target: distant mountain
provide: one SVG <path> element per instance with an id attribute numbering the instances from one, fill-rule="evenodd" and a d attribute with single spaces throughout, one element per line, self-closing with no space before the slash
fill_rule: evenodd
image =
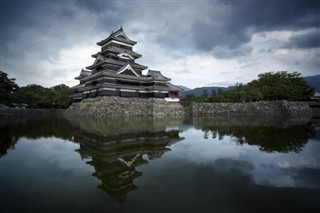
<path id="1" fill-rule="evenodd" d="M 304 77 L 304 78 L 310 87 L 311 86 L 316 88 L 314 89 L 318 92 L 320 92 L 320 75 L 316 75 L 314 76 L 310 76 Z"/>
<path id="2" fill-rule="evenodd" d="M 218 91 L 220 89 L 225 90 L 229 90 L 233 88 L 234 88 L 234 86 L 224 87 L 201 87 L 193 89 L 180 85 L 178 85 L 182 90 L 179 95 L 183 97 L 190 94 L 197 96 L 201 96 L 206 89 L 209 94 L 213 93 L 212 92 L 212 90 Z M 315 87 L 316 92 L 320 92 L 320 75 L 316 75 L 314 76 L 310 76 L 304 77 L 304 78 L 309 85 L 313 87 Z"/>
<path id="3" fill-rule="evenodd" d="M 234 87 L 231 86 L 227 87 L 201 87 L 185 91 L 180 92 L 180 94 L 182 97 L 188 95 L 192 95 L 190 94 L 197 96 L 201 96 L 206 89 L 209 94 L 213 93 L 212 92 L 212 90 L 218 91 L 219 89 L 224 90 L 229 90 L 233 88 Z"/>
<path id="4" fill-rule="evenodd" d="M 181 88 L 183 92 L 184 91 L 188 91 L 191 90 L 191 89 L 185 86 L 181 85 L 175 85 Z"/>

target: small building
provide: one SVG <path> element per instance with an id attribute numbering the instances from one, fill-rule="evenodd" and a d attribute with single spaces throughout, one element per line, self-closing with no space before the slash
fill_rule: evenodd
<path id="1" fill-rule="evenodd" d="M 101 51 L 91 56 L 96 59 L 93 64 L 81 70 L 80 74 L 75 79 L 79 80 L 79 84 L 71 88 L 72 92 L 71 96 L 75 103 L 87 98 L 92 98 L 100 96 L 115 96 L 126 97 L 149 98 L 161 98 L 168 101 L 177 102 L 179 101 L 179 94 L 180 88 L 170 83 L 171 79 L 162 75 L 160 71 L 151 70 L 146 66 L 136 63 L 135 60 L 143 56 L 133 51 L 133 47 L 137 42 L 128 38 L 122 27 L 115 32 L 113 32 L 106 38 L 96 43 L 101 47 Z M 143 70 L 147 71 L 147 75 L 142 73 Z"/>
<path id="2" fill-rule="evenodd" d="M 28 104 L 22 103 L 12 103 L 10 106 L 10 107 L 20 109 L 25 109 L 29 107 Z"/>

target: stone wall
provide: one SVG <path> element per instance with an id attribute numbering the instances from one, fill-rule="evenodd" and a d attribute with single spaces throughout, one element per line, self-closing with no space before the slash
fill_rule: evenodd
<path id="1" fill-rule="evenodd" d="M 284 116 L 308 116 L 308 117 L 312 116 L 312 110 L 306 102 L 300 102 L 278 101 L 260 101 L 262 102 L 239 103 L 193 103 L 188 107 L 186 108 L 186 112 L 193 115 L 248 115 L 271 116 L 269 115 L 275 116 L 279 115 Z"/>
<path id="2" fill-rule="evenodd" d="M 271 116 L 297 116 L 312 117 L 312 110 L 306 102 L 273 101 L 265 102 L 235 103 L 193 103 L 189 106 L 185 108 L 179 103 L 167 102 L 163 99 L 151 98 L 147 99 L 135 98 L 113 97 L 104 96 L 106 97 L 101 97 L 86 99 L 78 103 L 74 103 L 65 111 L 65 115 L 71 117 L 111 117 L 146 116 L 161 116 L 176 117 L 181 116 L 186 113 L 193 116 L 204 115 L 211 115 L 215 116 L 222 115 L 257 115 L 266 117 Z"/>
<path id="3" fill-rule="evenodd" d="M 0 111 L 0 119 L 23 118 L 21 119 L 28 118 L 35 118 L 54 117 L 59 117 L 63 115 L 64 109 L 32 109 L 26 108 L 28 109 L 10 108 L 1 108 Z"/>
<path id="4" fill-rule="evenodd" d="M 184 109 L 180 103 L 175 103 L 167 102 L 163 99 L 150 98 L 148 99 L 134 98 L 112 97 L 99 97 L 90 99 L 86 99 L 78 103 L 74 103 L 63 113 L 67 116 L 88 117 L 110 117 L 123 116 L 121 117 L 130 116 L 180 116 L 184 114 Z"/>

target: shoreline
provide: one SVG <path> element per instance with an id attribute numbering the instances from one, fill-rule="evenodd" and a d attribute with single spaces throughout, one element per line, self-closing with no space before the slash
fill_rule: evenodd
<path id="1" fill-rule="evenodd" d="M 57 109 L 37 108 L 28 108 L 24 109 L 16 108 L 0 108 L 0 119 L 28 119 L 37 118 L 56 117 L 62 117 L 65 110 L 66 109 Z"/>
<path id="2" fill-rule="evenodd" d="M 146 105 L 146 103 L 140 102 L 134 104 L 130 98 L 111 101 L 97 98 L 87 100 L 86 102 L 74 103 L 67 109 L 27 108 L 28 109 L 6 108 L 0 108 L 0 118 L 4 119 L 17 118 L 32 118 L 55 117 L 75 117 L 94 118 L 117 117 L 183 117 L 187 118 L 191 116 L 207 116 L 211 117 L 222 116 L 248 116 L 271 117 L 302 117 L 306 118 L 319 117 L 319 109 L 310 108 L 306 102 L 275 101 L 265 102 L 232 103 L 193 103 L 189 106 L 185 107 L 175 106 L 181 104 L 176 102 L 174 106 L 168 105 L 152 101 L 152 106 Z M 148 106 L 144 110 L 140 110 L 140 113 L 136 113 L 137 107 L 142 108 L 140 104 Z M 117 101 L 120 101 L 118 107 L 114 107 L 117 103 Z M 154 109 L 155 107 L 157 109 L 156 114 Z"/>

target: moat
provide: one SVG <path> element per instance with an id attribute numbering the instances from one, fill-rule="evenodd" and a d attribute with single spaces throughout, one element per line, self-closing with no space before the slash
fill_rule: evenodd
<path id="1" fill-rule="evenodd" d="M 56 118 L 16 120 L 2 119 L 0 123 L 0 190 L 1 212 L 319 212 L 320 182 L 320 129 L 319 124 L 280 119 L 274 120 L 259 119 L 255 117 L 216 118 L 198 117 L 181 119 L 137 118 L 75 119 Z"/>

